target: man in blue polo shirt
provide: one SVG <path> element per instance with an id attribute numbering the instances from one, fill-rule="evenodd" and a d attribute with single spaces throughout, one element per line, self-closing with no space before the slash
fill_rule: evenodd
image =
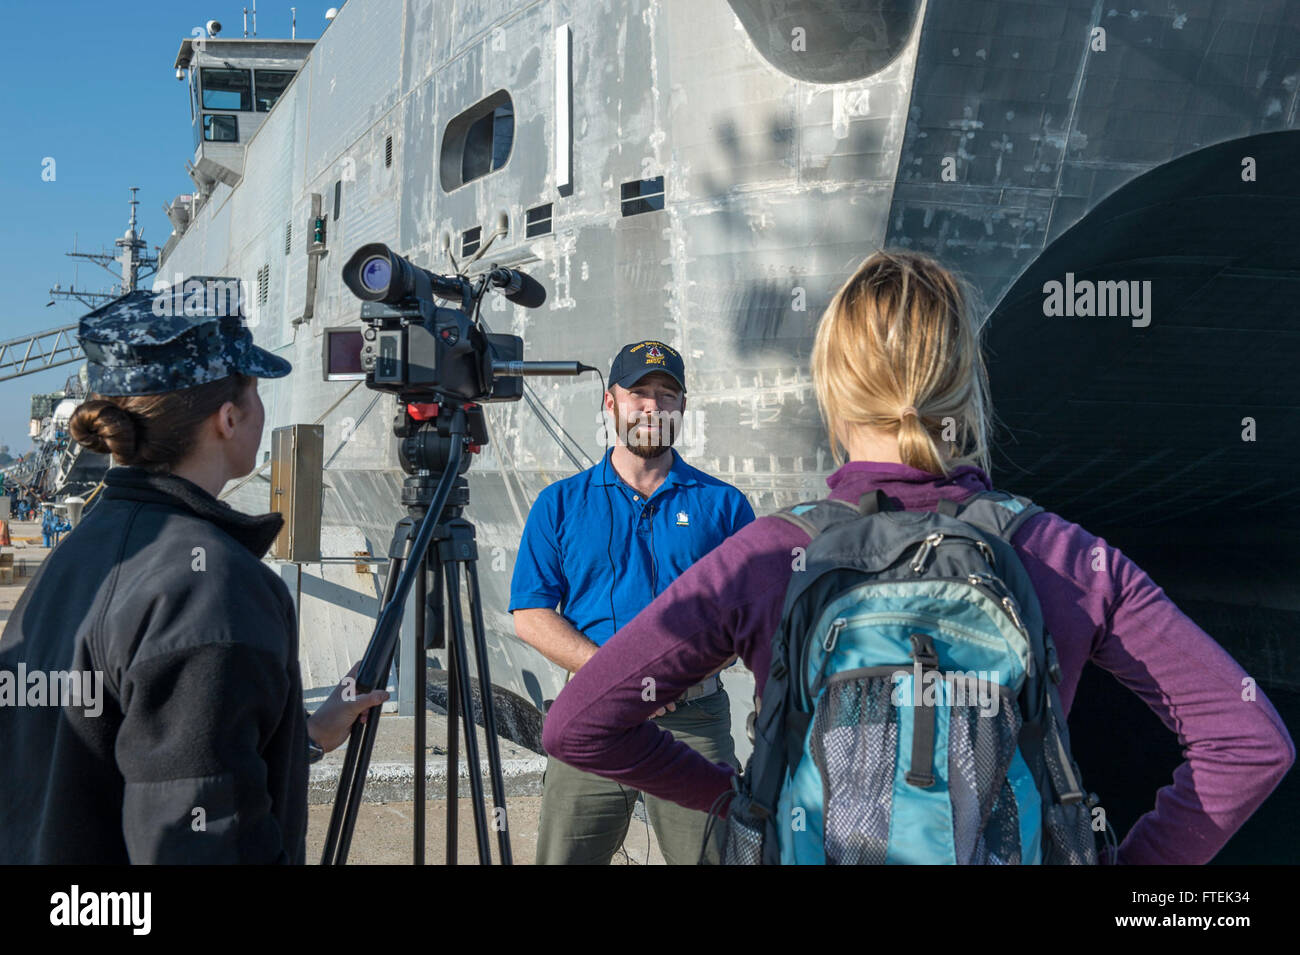
<path id="1" fill-rule="evenodd" d="M 529 513 L 513 575 L 510 606 L 518 636 L 559 666 L 576 673 L 618 629 L 634 617 L 698 559 L 755 518 L 741 491 L 686 464 L 672 445 L 678 435 L 685 406 L 685 369 L 679 353 L 660 341 L 647 341 L 625 346 L 613 360 L 604 405 L 607 419 L 616 423 L 616 443 L 596 466 L 544 488 Z M 624 840 L 638 792 L 547 757 L 536 860 L 538 864 L 608 864 Z M 656 718 L 660 725 L 712 761 L 735 765 L 728 698 L 716 674 L 662 707 Z M 695 864 L 700 855 L 708 815 L 648 796 L 646 810 L 668 864 Z M 718 859 L 721 827 L 717 827 L 708 852 L 712 862 Z"/>

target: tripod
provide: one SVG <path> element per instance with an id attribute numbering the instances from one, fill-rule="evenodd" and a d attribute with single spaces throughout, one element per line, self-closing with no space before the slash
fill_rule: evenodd
<path id="1" fill-rule="evenodd" d="M 398 642 L 398 633 L 406 599 L 414 587 L 416 636 L 414 754 L 415 762 L 413 863 L 424 865 L 425 829 L 426 650 L 446 647 L 448 676 L 447 821 L 446 863 L 457 864 L 459 738 L 457 716 L 463 723 L 479 863 L 491 864 L 489 827 L 497 832 L 500 863 L 513 864 L 506 824 L 504 789 L 477 572 L 475 528 L 460 514 L 469 501 L 468 481 L 462 476 L 477 449 L 488 442 L 482 407 L 468 402 L 445 401 L 439 405 L 405 405 L 394 430 L 402 441 L 400 456 L 406 474 L 401 497 L 409 515 L 397 522 L 392 539 L 382 607 L 355 681 L 358 693 L 386 684 Z M 365 723 L 353 725 L 326 837 L 322 865 L 346 864 L 378 725 L 381 707 L 374 707 Z M 467 583 L 473 647 L 479 683 L 494 811 L 489 825 L 483 794 L 460 589 L 462 569 Z M 449 611 L 451 623 L 449 635 L 444 625 Z"/>

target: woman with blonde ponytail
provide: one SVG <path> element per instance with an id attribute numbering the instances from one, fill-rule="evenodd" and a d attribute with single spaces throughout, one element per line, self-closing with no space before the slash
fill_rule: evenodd
<path id="1" fill-rule="evenodd" d="M 1067 714 L 1086 663 L 1096 663 L 1141 697 L 1182 740 L 1187 758 L 1107 862 L 1133 863 L 1207 863 L 1265 799 L 1294 762 L 1294 745 L 1276 711 L 1259 691 L 1249 705 L 1240 698 L 1246 674 L 1232 658 L 1174 605 L 1148 575 L 1114 547 L 1060 516 L 1043 511 L 1026 518 L 1010 539 L 1040 602 L 1046 630 L 1055 638 L 1062 678 L 1058 690 Z M 931 257 L 910 251 L 879 251 L 866 258 L 833 297 L 818 325 L 811 358 L 812 379 L 837 469 L 827 480 L 831 499 L 854 503 L 879 491 L 893 509 L 934 511 L 993 488 L 989 475 L 989 436 L 994 420 L 972 296 L 960 280 Z M 601 649 L 565 687 L 547 715 L 543 742 L 550 756 L 653 795 L 704 811 L 731 788 L 734 773 L 670 739 L 648 718 L 657 706 L 739 655 L 755 676 L 760 697 L 772 662 L 771 637 L 780 624 L 786 591 L 810 535 L 788 521 L 765 515 L 736 533 L 695 564 Z M 645 677 L 653 677 L 655 694 L 645 694 Z"/>
<path id="2" fill-rule="evenodd" d="M 847 441 L 856 441 L 872 460 L 899 462 L 922 471 L 948 476 L 959 466 L 970 465 L 989 471 L 988 435 L 992 425 L 988 385 L 976 321 L 970 310 L 971 292 L 958 278 L 927 256 L 909 252 L 879 253 L 866 260 L 833 298 L 817 328 L 811 362 L 815 393 L 828 429 L 829 444 L 836 463 L 864 457 L 852 454 Z"/>

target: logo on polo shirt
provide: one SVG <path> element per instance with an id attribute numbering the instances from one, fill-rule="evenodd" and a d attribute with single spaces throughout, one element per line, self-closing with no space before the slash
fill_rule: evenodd
<path id="1" fill-rule="evenodd" d="M 689 526 L 689 518 L 687 512 L 683 511 L 678 511 L 676 518 L 676 522 L 677 526 Z"/>

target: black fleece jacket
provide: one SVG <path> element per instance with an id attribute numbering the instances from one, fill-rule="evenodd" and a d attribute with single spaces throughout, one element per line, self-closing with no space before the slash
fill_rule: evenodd
<path id="1" fill-rule="evenodd" d="M 293 601 L 284 582 L 261 560 L 284 521 L 278 513 L 254 516 L 238 513 L 186 479 L 115 467 L 106 476 L 103 498 L 49 556 L 24 592 L 0 639 L 0 863 L 301 863 L 305 860 L 307 743 Z M 50 677 L 55 672 L 80 674 L 81 698 L 70 695 L 70 677 Z"/>

